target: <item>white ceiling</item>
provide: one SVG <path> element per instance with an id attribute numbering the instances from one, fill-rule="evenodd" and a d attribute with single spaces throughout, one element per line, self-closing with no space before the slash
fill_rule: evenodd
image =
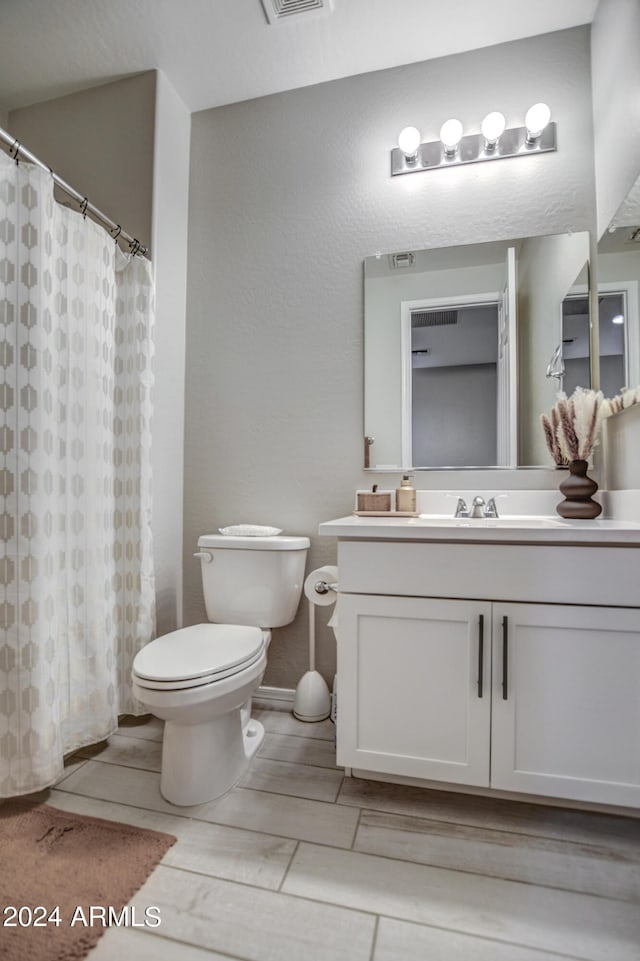
<path id="1" fill-rule="evenodd" d="M 334 0 L 334 11 L 327 16 L 297 15 L 270 26 L 259 0 L 0 0 L 0 107 L 8 110 L 49 99 L 137 72 L 158 68 L 165 73 L 191 112 L 334 79 L 441 56 L 592 22 L 598 0 Z"/>

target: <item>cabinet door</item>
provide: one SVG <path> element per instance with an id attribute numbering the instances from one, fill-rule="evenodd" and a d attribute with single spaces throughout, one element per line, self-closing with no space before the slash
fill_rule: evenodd
<path id="1" fill-rule="evenodd" d="M 640 805 L 640 611 L 633 609 L 514 604 L 495 604 L 494 609 L 493 638 L 493 678 L 491 787 L 596 802 L 625 805 Z"/>
<path id="2" fill-rule="evenodd" d="M 368 771 L 486 786 L 489 782 L 491 604 L 480 602 L 343 594 L 338 601 L 338 686 L 337 763 Z"/>

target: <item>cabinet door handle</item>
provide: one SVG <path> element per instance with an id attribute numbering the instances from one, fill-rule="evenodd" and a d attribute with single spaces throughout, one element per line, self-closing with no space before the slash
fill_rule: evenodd
<path id="1" fill-rule="evenodd" d="M 477 694 L 479 698 L 483 698 L 483 673 L 484 651 L 484 615 L 480 613 L 479 618 L 478 632 L 479 636 L 478 651 L 478 671 Z"/>
<path id="2" fill-rule="evenodd" d="M 502 696 L 503 700 L 508 700 L 508 617 L 505 615 L 502 620 L 503 644 L 503 666 L 502 689 Z"/>

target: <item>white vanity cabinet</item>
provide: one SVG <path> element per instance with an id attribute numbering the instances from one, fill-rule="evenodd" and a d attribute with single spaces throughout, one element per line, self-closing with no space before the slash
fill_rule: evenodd
<path id="1" fill-rule="evenodd" d="M 640 593 L 637 587 L 640 551 L 636 548 L 468 544 L 340 540 L 339 545 L 337 760 L 358 775 L 439 782 L 621 806 L 640 806 Z"/>
<path id="2" fill-rule="evenodd" d="M 599 607 L 495 603 L 493 618 L 493 690 L 491 736 L 491 787 L 587 801 L 636 806 L 640 805 L 640 610 Z"/>
<path id="3" fill-rule="evenodd" d="M 339 601 L 339 642 L 338 646 L 339 716 L 337 747 L 338 764 L 380 772 L 483 786 L 489 786 L 491 671 L 491 604 L 468 601 L 368 595 L 342 594 Z"/>

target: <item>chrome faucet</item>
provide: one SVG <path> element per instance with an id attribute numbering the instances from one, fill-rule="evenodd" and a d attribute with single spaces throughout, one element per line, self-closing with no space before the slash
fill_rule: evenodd
<path id="1" fill-rule="evenodd" d="M 498 518 L 498 513 L 494 497 L 492 497 L 486 505 L 484 513 L 485 518 Z"/>
<path id="2" fill-rule="evenodd" d="M 493 496 L 487 504 L 482 497 L 478 495 L 473 499 L 471 511 L 469 510 L 464 499 L 458 498 L 457 504 L 454 516 L 456 518 L 498 518 L 498 512 L 496 506 L 495 499 Z"/>

